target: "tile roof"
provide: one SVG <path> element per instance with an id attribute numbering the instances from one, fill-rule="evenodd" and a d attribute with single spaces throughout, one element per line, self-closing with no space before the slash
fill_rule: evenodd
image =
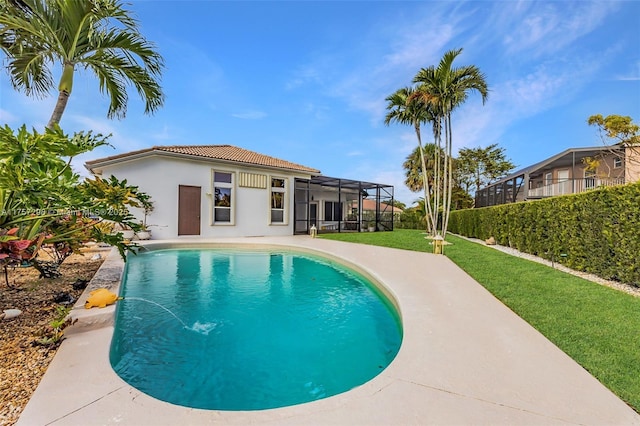
<path id="1" fill-rule="evenodd" d="M 362 211 L 376 211 L 376 200 L 372 199 L 362 199 Z M 383 202 L 380 202 L 380 209 L 383 211 L 391 210 L 395 213 L 399 213 L 403 211 L 403 210 L 399 208 Z"/>
<path id="2" fill-rule="evenodd" d="M 377 203 L 375 199 L 362 199 L 362 211 L 374 211 L 375 213 L 377 207 Z M 384 202 L 380 202 L 380 211 L 384 212 L 401 213 L 403 212 L 403 210 L 390 204 Z M 358 200 L 353 200 L 350 204 L 350 208 L 358 208 Z"/>
<path id="3" fill-rule="evenodd" d="M 230 145 L 200 145 L 182 146 L 177 145 L 173 146 L 156 146 L 146 149 L 117 155 L 90 161 L 85 164 L 90 168 L 104 162 L 125 159 L 132 156 L 160 151 L 196 157 L 222 160 L 255 165 L 300 171 L 314 174 L 320 172 L 319 170 L 291 162 Z"/>

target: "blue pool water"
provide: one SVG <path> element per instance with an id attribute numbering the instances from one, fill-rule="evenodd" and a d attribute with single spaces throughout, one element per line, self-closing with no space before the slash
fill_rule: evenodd
<path id="1" fill-rule="evenodd" d="M 281 407 L 316 400 L 340 393 L 367 382 L 387 367 L 397 354 L 402 340 L 402 331 L 397 312 L 376 287 L 356 272 L 323 258 L 284 251 L 210 249 L 204 250 L 151 250 L 128 258 L 122 293 L 124 299 L 118 302 L 114 335 L 111 346 L 110 361 L 116 373 L 130 385 L 158 399 L 188 407 L 224 410 L 254 410 Z"/>

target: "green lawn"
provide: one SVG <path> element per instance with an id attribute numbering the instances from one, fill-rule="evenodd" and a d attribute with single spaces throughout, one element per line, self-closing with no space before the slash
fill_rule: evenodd
<path id="1" fill-rule="evenodd" d="M 640 411 L 640 299 L 534 262 L 511 256 L 493 249 L 449 235 L 446 240 L 452 244 L 445 246 L 445 254 L 453 261 L 510 308 L 548 338 L 637 411 Z M 344 241 L 420 251 L 432 251 L 431 247 L 421 231 L 411 230 L 397 230 L 393 232 L 325 234 L 320 237 Z"/>

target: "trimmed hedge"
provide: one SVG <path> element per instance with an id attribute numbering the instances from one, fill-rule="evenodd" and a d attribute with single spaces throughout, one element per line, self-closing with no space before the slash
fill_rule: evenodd
<path id="1" fill-rule="evenodd" d="M 555 197 L 541 200 L 474 209 L 451 211 L 449 231 L 464 236 L 483 239 L 493 236 L 498 244 L 512 247 L 518 250 L 561 263 L 573 269 L 594 274 L 604 278 L 640 286 L 640 182 L 621 186 L 602 188 L 579 194 Z"/>

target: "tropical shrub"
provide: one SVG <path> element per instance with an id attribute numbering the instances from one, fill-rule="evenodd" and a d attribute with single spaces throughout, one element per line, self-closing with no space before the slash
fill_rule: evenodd
<path id="1" fill-rule="evenodd" d="M 498 244 L 513 247 L 518 250 L 562 263 L 570 268 L 595 274 L 601 277 L 640 286 L 640 265 L 637 260 L 640 252 L 640 207 L 640 182 L 621 186 L 602 188 L 583 193 L 526 202 L 452 212 L 450 225 L 453 232 L 464 236 L 485 239 L 493 236 Z"/>
<path id="2" fill-rule="evenodd" d="M 41 134 L 34 130 L 30 132 L 23 125 L 16 133 L 8 126 L 0 127 L 0 267 L 11 265 L 32 266 L 38 269 L 42 276 L 51 277 L 57 275 L 57 268 L 51 266 L 60 264 L 83 243 L 92 240 L 116 246 L 122 254 L 131 247 L 123 241 L 122 234 L 104 233 L 104 227 L 95 226 L 106 220 L 136 229 L 140 226 L 127 208 L 142 206 L 137 197 L 141 195 L 148 203 L 148 196 L 126 182 L 111 178 L 107 180 L 97 177 L 83 181 L 71 168 L 71 161 L 76 156 L 107 144 L 107 137 L 89 132 L 81 132 L 69 137 L 58 127 Z M 43 247 L 52 254 L 53 261 L 43 260 L 37 257 Z"/>

